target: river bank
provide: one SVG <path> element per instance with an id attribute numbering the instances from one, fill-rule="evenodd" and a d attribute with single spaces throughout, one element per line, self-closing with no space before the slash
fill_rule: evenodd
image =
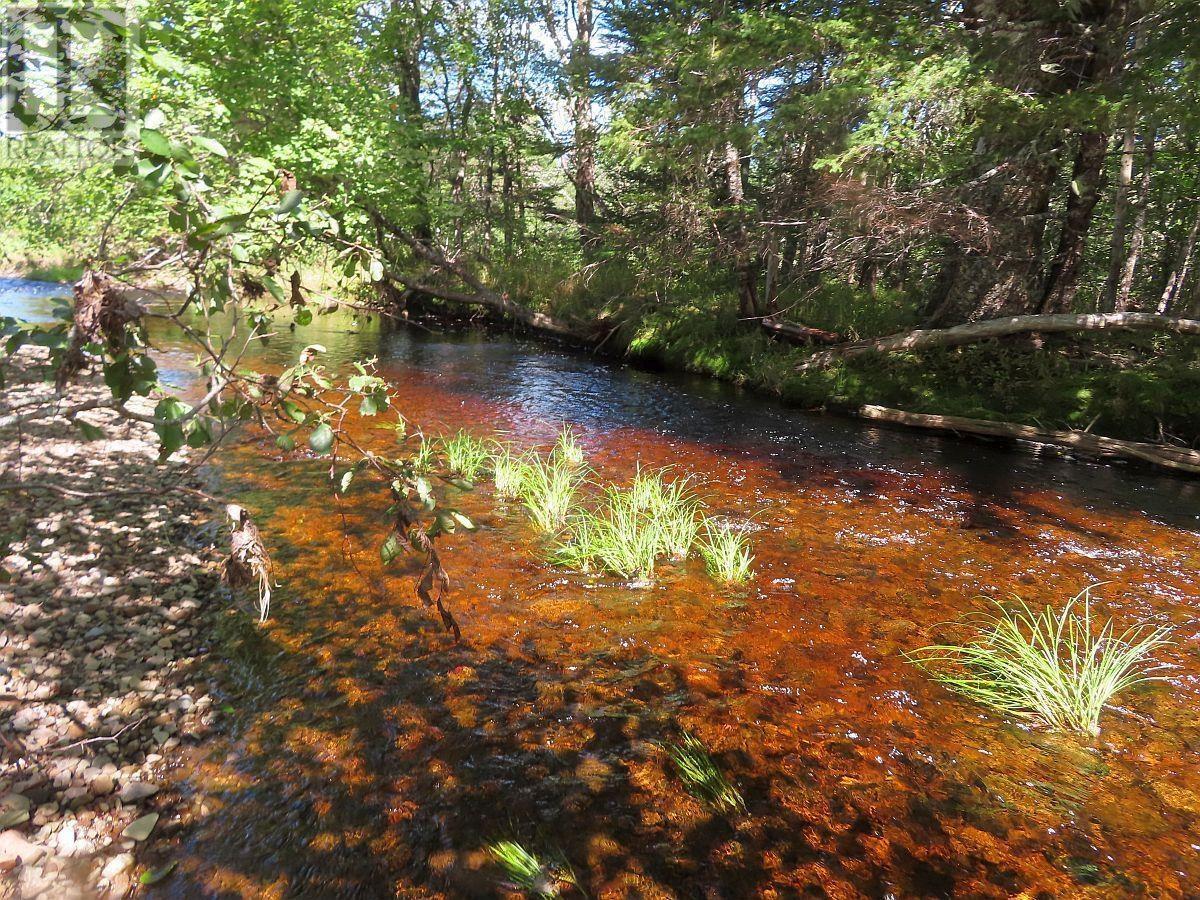
<path id="1" fill-rule="evenodd" d="M 218 584 L 217 553 L 206 501 L 176 488 L 197 486 L 183 462 L 157 463 L 157 439 L 148 425 L 124 421 L 95 409 L 80 416 L 106 433 L 102 440 L 85 441 L 81 432 L 60 420 L 31 421 L 5 431 L 0 442 L 0 514 L 5 547 L 0 574 L 0 647 L 0 824 L 0 897 L 120 897 L 164 862 L 156 857 L 155 842 L 180 828 L 189 806 L 171 786 L 169 772 L 189 749 L 212 733 L 218 716 L 210 664 L 216 624 L 229 603 Z M 8 367 L 0 414 L 51 400 L 53 389 L 37 373 L 44 352 L 26 346 Z M 95 383 L 72 387 L 75 403 L 108 393 Z"/>
<path id="2" fill-rule="evenodd" d="M 893 427 L 910 429 L 922 426 L 901 420 L 902 413 L 974 420 L 1068 435 L 1074 432 L 1174 451 L 1200 446 L 1200 338 L 1152 334 L 1027 335 L 966 346 L 836 360 L 822 369 L 799 370 L 813 350 L 781 340 L 739 319 L 716 300 L 709 309 L 637 310 L 617 329 L 595 320 L 582 330 L 610 334 L 590 352 L 654 371 L 687 373 L 726 382 L 809 411 L 855 417 L 873 406 L 891 411 Z M 483 326 L 501 332 L 512 331 L 512 325 L 471 309 L 434 301 L 411 305 L 401 319 L 411 326 L 460 329 Z M 68 256 L 10 262 L 0 277 L 61 280 L 78 277 L 79 268 Z M 913 326 L 881 309 L 866 331 L 835 316 L 815 323 L 833 331 L 876 337 Z M 1136 452 L 1089 451 L 1072 440 L 1029 441 L 1061 455 L 1146 464 Z M 572 303 L 555 314 L 584 325 L 592 318 L 589 304 Z M 980 437 L 989 430 L 984 426 L 973 437 L 969 429 L 941 429 L 955 437 L 1015 444 L 1012 437 Z M 317 277 L 322 292 L 337 292 L 327 272 Z M 155 290 L 183 289 L 162 273 Z M 842 312 L 854 321 L 867 314 Z"/>

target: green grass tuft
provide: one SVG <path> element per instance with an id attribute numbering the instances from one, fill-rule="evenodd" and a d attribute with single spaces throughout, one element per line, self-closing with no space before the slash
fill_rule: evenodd
<path id="1" fill-rule="evenodd" d="M 684 559 L 690 552 L 698 534 L 700 519 L 700 504 L 691 492 L 688 477 L 667 481 L 666 470 L 654 471 L 639 468 L 630 487 L 631 501 L 640 508 L 645 510 L 656 520 L 660 533 L 662 551 L 673 558 Z"/>
<path id="2" fill-rule="evenodd" d="M 502 887 L 511 890 L 521 891 L 538 898 L 556 898 L 561 894 L 560 882 L 575 883 L 574 875 L 559 865 L 546 863 L 518 842 L 505 840 L 489 844 L 488 851 L 506 875 Z"/>
<path id="3" fill-rule="evenodd" d="M 585 459 L 584 451 L 570 425 L 564 423 L 560 430 L 552 453 L 562 461 L 572 466 L 582 466 Z"/>
<path id="4" fill-rule="evenodd" d="M 993 709 L 1055 728 L 1098 735 L 1101 711 L 1114 695 L 1136 684 L 1161 679 L 1155 673 L 1164 668 L 1151 662 L 1148 655 L 1169 642 L 1169 626 L 1135 625 L 1118 635 L 1110 618 L 1097 632 L 1092 616 L 1089 587 L 1069 601 L 1058 614 L 1049 606 L 1037 614 L 1018 598 L 1018 608 L 980 617 L 977 636 L 964 644 L 927 646 L 909 654 L 909 659 L 951 689 Z M 1076 611 L 1082 599 L 1082 615 Z"/>
<path id="5" fill-rule="evenodd" d="M 546 459 L 537 456 L 531 458 L 526 470 L 522 494 L 523 501 L 535 526 L 546 533 L 556 533 L 565 526 L 577 492 L 584 478 L 582 469 L 554 457 Z"/>
<path id="6" fill-rule="evenodd" d="M 734 785 L 727 779 L 699 739 L 685 731 L 679 743 L 664 745 L 676 770 L 689 793 L 723 813 L 736 812 L 745 808 L 744 798 Z"/>
<path id="7" fill-rule="evenodd" d="M 491 453 L 486 443 L 461 429 L 453 437 L 442 439 L 442 448 L 446 458 L 447 466 L 451 472 L 469 481 L 476 481 L 481 474 L 485 472 L 491 459 Z"/>
<path id="8" fill-rule="evenodd" d="M 415 474 L 426 474 L 432 471 L 435 462 L 436 450 L 434 442 L 427 439 L 422 435 L 418 435 L 419 443 L 416 453 L 411 458 L 412 469 Z"/>
<path id="9" fill-rule="evenodd" d="M 598 511 L 580 510 L 570 519 L 570 538 L 555 550 L 554 560 L 588 571 L 596 565 L 624 578 L 646 581 L 653 576 L 656 560 L 662 551 L 662 528 L 650 510 L 638 504 L 630 492 L 611 487 L 606 490 Z"/>
<path id="10" fill-rule="evenodd" d="M 700 520 L 700 504 L 691 493 L 687 479 L 667 480 L 663 471 L 647 471 L 639 468 L 628 489 L 610 486 L 604 492 L 596 510 L 579 510 L 569 519 L 569 538 L 554 549 L 553 561 L 586 571 L 601 568 L 627 579 L 647 581 L 653 577 L 658 558 L 664 554 L 677 559 L 685 559 L 695 542 Z"/>
<path id="11" fill-rule="evenodd" d="M 496 442 L 494 451 L 491 458 L 491 465 L 496 492 L 499 497 L 507 499 L 515 499 L 524 495 L 531 465 L 531 458 L 529 454 L 517 452 L 511 444 Z"/>
<path id="12" fill-rule="evenodd" d="M 745 533 L 729 522 L 706 519 L 704 525 L 705 533 L 699 544 L 701 554 L 705 561 L 709 574 L 718 580 L 729 583 L 743 583 L 751 577 L 753 560 Z"/>

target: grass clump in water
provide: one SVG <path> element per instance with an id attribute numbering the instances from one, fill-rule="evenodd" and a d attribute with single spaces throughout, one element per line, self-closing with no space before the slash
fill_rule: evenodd
<path id="1" fill-rule="evenodd" d="M 705 561 L 709 574 L 719 580 L 729 583 L 743 583 L 751 577 L 753 559 L 745 533 L 728 521 L 716 521 L 709 519 L 704 522 L 705 533 L 699 544 L 701 554 Z"/>
<path id="2" fill-rule="evenodd" d="M 559 431 L 555 446 L 552 453 L 565 463 L 572 466 L 582 466 L 585 458 L 584 452 L 571 426 L 564 423 Z"/>
<path id="3" fill-rule="evenodd" d="M 516 499 L 524 494 L 529 475 L 531 460 L 528 454 L 517 453 L 511 444 L 496 442 L 496 448 L 491 457 L 491 465 L 496 492 L 499 497 L 507 499 Z"/>
<path id="4" fill-rule="evenodd" d="M 569 539 L 557 547 L 554 554 L 555 561 L 588 571 L 596 567 L 605 569 L 619 576 L 639 581 L 647 581 L 652 578 L 659 556 L 667 555 L 680 560 L 686 558 L 695 543 L 700 521 L 700 505 L 690 490 L 688 479 L 668 480 L 663 471 L 646 471 L 639 468 L 629 488 L 609 487 L 604 492 L 596 510 L 580 510 L 571 517 Z"/>
<path id="5" fill-rule="evenodd" d="M 685 559 L 693 547 L 699 530 L 700 504 L 691 492 L 688 478 L 667 481 L 665 471 L 643 471 L 639 467 L 629 491 L 633 503 L 650 514 L 657 522 L 663 552 L 676 559 Z"/>
<path id="6" fill-rule="evenodd" d="M 1114 695 L 1134 685 L 1161 679 L 1155 674 L 1164 667 L 1153 664 L 1148 655 L 1169 642 L 1170 627 L 1133 626 L 1118 635 L 1110 617 L 1097 632 L 1092 618 L 1089 587 L 1070 600 L 1058 614 L 1049 605 L 1040 613 L 1034 613 L 1022 600 L 1014 611 L 1000 607 L 1000 614 L 983 616 L 977 626 L 979 635 L 963 644 L 933 645 L 916 650 L 908 657 L 944 685 L 992 709 L 1063 730 L 1071 730 L 1098 736 L 1101 710 Z M 1082 614 L 1076 611 L 1082 598 Z"/>
<path id="7" fill-rule="evenodd" d="M 537 898 L 554 898 L 560 896 L 562 883 L 577 884 L 576 878 L 570 867 L 561 861 L 545 862 L 518 842 L 506 840 L 489 845 L 488 850 L 492 857 L 504 872 L 505 879 L 501 886 L 507 889 L 520 891 Z"/>
<path id="8" fill-rule="evenodd" d="M 578 468 L 552 456 L 548 460 L 532 456 L 525 471 L 522 498 L 535 526 L 547 533 L 557 533 L 565 526 L 578 489 L 583 479 L 583 472 Z"/>
<path id="9" fill-rule="evenodd" d="M 745 806 L 744 798 L 734 785 L 727 779 L 699 739 L 685 731 L 679 743 L 667 744 L 666 749 L 679 777 L 692 795 L 709 804 L 719 812 L 728 813 L 743 810 Z"/>
<path id="10" fill-rule="evenodd" d="M 491 458 L 491 454 L 486 443 L 461 429 L 452 437 L 443 439 L 442 448 L 446 456 L 447 466 L 451 472 L 469 481 L 474 481 L 486 470 Z"/>
<path id="11" fill-rule="evenodd" d="M 418 439 L 419 443 L 416 451 L 411 458 L 411 466 L 414 474 L 426 474 L 432 471 L 435 462 L 436 450 L 434 443 L 419 434 Z"/>
<path id="12" fill-rule="evenodd" d="M 597 511 L 579 510 L 570 521 L 570 539 L 558 547 L 555 554 L 557 561 L 573 565 L 586 571 L 597 565 L 622 577 L 642 581 L 649 580 L 653 574 L 657 558 L 662 551 L 663 541 L 661 526 L 650 510 L 639 504 L 631 492 L 611 487 L 605 491 L 602 503 Z"/>

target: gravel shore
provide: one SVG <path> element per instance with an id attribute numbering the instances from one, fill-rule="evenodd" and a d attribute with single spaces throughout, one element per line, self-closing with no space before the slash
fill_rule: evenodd
<path id="1" fill-rule="evenodd" d="M 230 604 L 219 580 L 210 505 L 192 493 L 167 489 L 184 475 L 179 460 L 157 464 L 157 439 L 148 425 L 124 422 L 104 410 L 82 416 L 105 431 L 105 439 L 86 442 L 77 428 L 61 421 L 39 420 L 0 432 L 0 755 L 0 897 L 118 897 L 130 894 L 150 867 L 140 858 L 155 841 L 181 827 L 182 804 L 170 788 L 169 769 L 195 744 L 212 732 L 217 714 L 207 656 L 217 615 Z M 53 396 L 53 387 L 39 380 L 44 351 L 24 347 L 7 368 L 7 381 L 0 395 L 0 415 Z M 108 393 L 93 382 L 71 388 L 71 403 Z"/>

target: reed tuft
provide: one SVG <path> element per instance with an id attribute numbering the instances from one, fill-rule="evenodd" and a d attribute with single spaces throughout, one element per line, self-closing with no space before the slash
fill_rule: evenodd
<path id="1" fill-rule="evenodd" d="M 1151 653 L 1169 643 L 1170 627 L 1137 624 L 1118 634 L 1111 617 L 1098 630 L 1091 611 L 1091 586 L 1074 597 L 1057 614 L 1050 605 L 1037 614 L 1021 599 L 1013 610 L 998 605 L 999 613 L 982 615 L 975 624 L 976 636 L 965 643 L 927 646 L 908 654 L 908 658 L 950 689 L 995 710 L 1062 730 L 1071 730 L 1095 736 L 1100 733 L 1099 720 L 1104 707 L 1116 694 L 1134 685 L 1162 679 L 1156 673 L 1165 668 L 1150 661 Z"/>

